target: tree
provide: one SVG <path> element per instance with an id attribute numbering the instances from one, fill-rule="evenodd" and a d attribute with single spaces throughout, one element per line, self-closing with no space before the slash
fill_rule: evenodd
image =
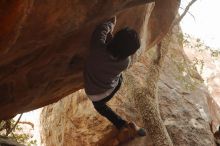
<path id="1" fill-rule="evenodd" d="M 158 87 L 157 83 L 159 79 L 161 67 L 162 67 L 164 60 L 169 48 L 168 47 L 170 40 L 171 32 L 170 30 L 164 38 L 163 38 L 161 42 L 157 44 L 156 49 L 156 59 L 151 62 L 150 65 L 149 69 L 148 74 L 145 80 L 148 86 L 146 87 L 140 87 L 139 83 L 137 82 L 133 76 L 128 74 L 128 80 L 132 83 L 130 89 L 131 94 L 135 99 L 135 103 L 137 108 L 138 108 L 142 118 L 144 125 L 145 129 L 147 129 L 149 133 L 152 138 L 152 140 L 156 146 L 173 146 L 172 140 L 171 139 L 164 125 L 159 112 L 158 101 Z M 171 29 L 183 19 L 183 18 L 189 10 L 190 6 L 197 0 L 192 0 L 186 7 L 186 8 L 182 15 L 174 20 L 174 22 L 171 27 Z"/>

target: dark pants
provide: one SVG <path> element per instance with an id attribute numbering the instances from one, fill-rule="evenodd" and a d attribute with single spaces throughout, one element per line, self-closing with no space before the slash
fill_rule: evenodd
<path id="1" fill-rule="evenodd" d="M 103 116 L 105 117 L 115 125 L 117 129 L 119 129 L 123 127 L 126 123 L 126 121 L 124 120 L 118 115 L 107 105 L 106 104 L 114 95 L 120 88 L 121 84 L 123 79 L 121 75 L 119 81 L 119 83 L 118 84 L 110 95 L 99 101 L 93 102 L 94 107 L 97 111 L 99 113 Z"/>

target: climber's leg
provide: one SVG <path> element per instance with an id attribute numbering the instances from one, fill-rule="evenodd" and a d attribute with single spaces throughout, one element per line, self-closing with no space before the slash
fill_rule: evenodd
<path id="1" fill-rule="evenodd" d="M 103 116 L 105 117 L 115 125 L 117 129 L 121 129 L 127 122 L 124 120 L 118 115 L 108 106 L 107 106 L 105 102 L 93 102 L 93 104 L 98 113 L 99 113 Z"/>
<path id="2" fill-rule="evenodd" d="M 94 106 L 98 113 L 99 113 L 103 116 L 107 118 L 110 122 L 114 124 L 119 131 L 118 136 L 117 134 L 117 138 L 120 144 L 121 143 L 122 143 L 134 138 L 134 137 L 139 136 L 145 136 L 146 134 L 146 133 L 145 129 L 139 127 L 133 122 L 128 122 L 124 120 L 118 115 L 108 106 L 106 104 L 114 95 L 119 89 L 121 85 L 123 79 L 121 75 L 119 82 L 119 83 L 113 92 L 107 97 L 100 101 L 94 102 L 93 103 Z"/>
<path id="3" fill-rule="evenodd" d="M 93 102 L 93 104 L 98 113 L 99 113 L 103 116 L 105 117 L 110 121 L 119 129 L 123 127 L 126 123 L 126 121 L 124 120 L 118 115 L 108 106 L 107 107 L 106 102 L 108 102 L 115 94 L 120 88 L 122 81 L 122 76 L 120 76 L 119 82 L 117 86 L 116 86 L 114 90 L 110 95 L 103 99 L 99 101 L 95 102 Z"/>

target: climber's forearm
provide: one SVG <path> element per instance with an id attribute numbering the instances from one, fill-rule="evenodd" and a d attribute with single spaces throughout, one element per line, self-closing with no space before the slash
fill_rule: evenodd
<path id="1" fill-rule="evenodd" d="M 107 37 L 107 35 L 113 31 L 114 27 L 116 22 L 115 22 L 116 20 L 112 18 L 113 19 L 110 19 L 104 22 L 98 26 L 97 26 L 92 35 L 91 42 L 91 46 L 94 48 L 98 48 L 103 46 L 104 45 L 105 45 Z"/>

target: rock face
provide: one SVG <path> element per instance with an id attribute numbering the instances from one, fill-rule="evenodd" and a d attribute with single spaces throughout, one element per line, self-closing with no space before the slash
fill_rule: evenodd
<path id="1" fill-rule="evenodd" d="M 206 46 L 200 41 L 198 39 L 194 39 L 189 37 L 187 40 L 191 40 L 192 43 L 185 43 L 184 49 L 187 55 L 191 61 L 197 61 L 197 67 L 198 71 L 200 71 L 206 85 L 207 86 L 211 96 L 208 99 L 209 110 L 212 118 L 212 121 L 214 132 L 218 129 L 218 125 L 220 125 L 220 76 L 220 57 L 215 50 Z"/>
<path id="2" fill-rule="evenodd" d="M 5 138 L 1 138 L 0 136 L 0 146 L 26 146 L 21 144 L 20 144 L 13 140 Z"/>
<path id="3" fill-rule="evenodd" d="M 179 40 L 179 28 L 176 27 L 172 36 L 171 41 L 169 45 L 170 51 L 166 57 L 159 82 L 159 99 L 161 116 L 175 146 L 214 146 L 213 136 L 210 130 L 209 123 L 210 118 L 207 105 L 208 91 L 202 82 L 202 81 L 194 77 L 199 75 L 195 69 L 191 68 L 190 62 L 183 51 L 182 44 Z M 85 146 L 106 145 L 113 145 L 114 136 L 117 132 L 107 120 L 99 115 L 94 109 L 91 103 L 85 95 L 84 90 L 79 91 L 66 97 L 54 104 L 48 106 L 43 109 L 41 117 L 41 123 L 42 129 L 41 134 L 42 144 L 50 146 L 56 146 L 60 145 L 67 146 L 74 146 L 81 145 Z M 128 82 L 128 74 L 135 76 L 136 80 L 140 80 L 140 84 L 146 76 L 150 60 L 151 60 L 155 50 L 153 50 L 143 52 L 138 62 L 134 63 L 132 67 L 128 71 L 124 73 L 124 82 L 122 87 L 116 95 L 110 102 L 110 106 L 127 120 L 138 122 L 138 125 L 143 125 L 134 103 L 134 99 L 128 92 L 128 86 L 133 83 Z M 143 138 L 137 138 L 125 144 L 125 146 L 152 146 L 151 138 L 149 135 Z"/>
<path id="4" fill-rule="evenodd" d="M 49 1 L 51 0 L 22 0 L 10 1 L 0 0 L 0 55 L 1 59 L 0 64 L 0 119 L 7 119 L 19 113 L 28 111 L 50 104 L 75 91 L 83 87 L 82 74 L 82 69 L 89 47 L 89 42 L 91 33 L 96 25 L 102 21 L 114 15 L 118 15 L 118 24 L 116 30 L 128 25 L 134 27 L 139 33 L 143 32 L 143 26 L 147 36 L 142 37 L 142 48 L 148 49 L 160 40 L 169 29 L 172 22 L 175 17 L 180 2 L 176 0 L 156 0 L 155 5 L 153 3 L 146 5 L 147 0 L 126 0 L 122 1 L 114 0 L 99 1 L 89 0 L 84 1 L 72 0 L 67 0 L 63 1 L 57 0 Z"/>

